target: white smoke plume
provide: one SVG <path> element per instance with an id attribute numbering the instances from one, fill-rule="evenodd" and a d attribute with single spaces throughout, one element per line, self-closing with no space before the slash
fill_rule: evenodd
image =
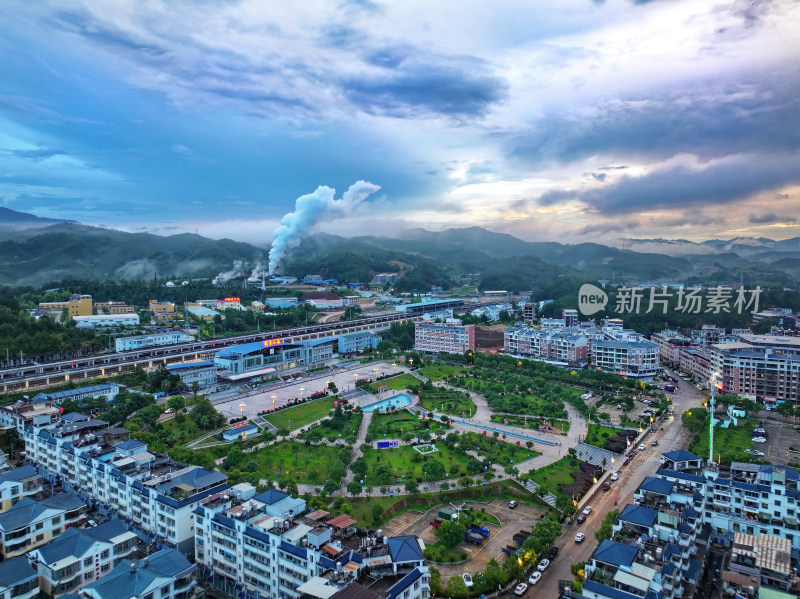
<path id="1" fill-rule="evenodd" d="M 312 193 L 297 198 L 294 211 L 284 215 L 278 228 L 275 232 L 269 256 L 269 275 L 276 273 L 277 266 L 287 250 L 297 245 L 313 226 L 324 219 L 331 220 L 345 216 L 368 197 L 378 191 L 381 187 L 365 181 L 359 180 L 349 187 L 339 200 L 335 199 L 335 189 L 325 186 L 320 186 Z"/>
<path id="2" fill-rule="evenodd" d="M 219 274 L 214 278 L 213 283 L 217 285 L 222 285 L 233 279 L 243 275 L 244 263 L 238 259 L 233 262 L 233 269 Z"/>
<path id="3" fill-rule="evenodd" d="M 248 279 L 248 282 L 256 282 L 260 280 L 263 275 L 268 275 L 264 263 L 260 260 L 256 260 L 251 273 Z"/>

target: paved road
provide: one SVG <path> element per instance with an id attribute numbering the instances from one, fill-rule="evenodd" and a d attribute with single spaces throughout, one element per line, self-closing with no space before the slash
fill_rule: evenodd
<path id="1" fill-rule="evenodd" d="M 694 386 L 684 383 L 681 388 L 681 392 L 672 396 L 675 415 L 666 419 L 661 430 L 649 434 L 645 439 L 646 450 L 637 454 L 627 467 L 617 468 L 621 478 L 612 485 L 611 490 L 605 493 L 599 492 L 593 497 L 588 497 L 579 505 L 579 509 L 591 504 L 592 513 L 582 525 L 565 524 L 563 534 L 556 543 L 561 552 L 556 561 L 547 571 L 539 583 L 526 592 L 526 597 L 558 597 L 558 580 L 571 580 L 570 566 L 575 563 L 588 560 L 597 545 L 593 534 L 599 527 L 605 514 L 616 508 L 621 511 L 626 504 L 633 502 L 633 494 L 646 476 L 654 475 L 659 467 L 661 453 L 687 447 L 693 436 L 680 425 L 680 417 L 683 411 L 698 405 L 704 396 Z M 586 534 L 586 540 L 581 544 L 574 543 L 574 537 L 579 532 Z M 650 444 L 654 440 L 659 440 L 659 448 L 653 448 Z"/>

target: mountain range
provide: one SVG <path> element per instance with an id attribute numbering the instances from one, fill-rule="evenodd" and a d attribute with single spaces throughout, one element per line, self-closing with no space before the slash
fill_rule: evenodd
<path id="1" fill-rule="evenodd" d="M 345 281 L 369 281 L 375 273 L 403 270 L 400 288 L 411 290 L 435 286 L 449 287 L 475 274 L 484 289 L 533 289 L 581 280 L 606 279 L 617 282 L 700 282 L 723 285 L 740 280 L 751 286 L 757 284 L 796 288 L 800 279 L 800 237 L 779 241 L 763 238 L 740 238 L 699 242 L 658 239 L 627 239 L 622 249 L 595 243 L 528 242 L 513 236 L 476 227 L 431 232 L 423 229 L 406 230 L 395 237 L 360 236 L 348 238 L 320 233 L 306 237 L 279 265 L 285 273 L 300 276 L 313 273 Z M 234 270 L 243 276 L 265 260 L 267 249 L 226 239 L 214 240 L 188 233 L 167 236 L 127 232 L 40 217 L 0 207 L 0 285 L 37 285 L 70 278 L 107 279 L 130 279 L 160 277 L 211 277 L 241 262 Z"/>

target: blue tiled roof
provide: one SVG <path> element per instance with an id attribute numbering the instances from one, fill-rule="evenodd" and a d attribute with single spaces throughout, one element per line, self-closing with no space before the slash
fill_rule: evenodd
<path id="1" fill-rule="evenodd" d="M 117 448 L 124 450 L 135 449 L 146 446 L 146 444 L 140 441 L 133 439 L 131 439 L 117 445 Z"/>
<path id="2" fill-rule="evenodd" d="M 413 570 L 388 589 L 385 595 L 386 599 L 394 599 L 398 597 L 408 588 L 412 585 L 420 578 L 422 577 L 422 573 L 419 568 L 414 568 Z"/>
<path id="3" fill-rule="evenodd" d="M 642 506 L 628 504 L 623 510 L 619 517 L 620 520 L 643 526 L 649 527 L 653 525 L 657 518 L 658 513 L 656 510 Z"/>
<path id="4" fill-rule="evenodd" d="M 326 568 L 331 570 L 336 569 L 336 562 L 330 558 L 324 556 L 320 556 L 318 563 L 320 567 Z"/>
<path id="5" fill-rule="evenodd" d="M 584 583 L 583 588 L 584 589 L 612 599 L 642 599 L 636 595 L 622 591 L 621 590 L 606 586 L 591 580 L 589 580 Z"/>
<path id="6" fill-rule="evenodd" d="M 271 505 L 289 496 L 288 494 L 274 489 L 271 489 L 252 497 L 257 501 L 264 503 L 268 505 Z"/>
<path id="7" fill-rule="evenodd" d="M 661 571 L 662 575 L 671 575 L 675 568 L 675 565 L 671 562 L 667 562 L 663 567 Z"/>
<path id="8" fill-rule="evenodd" d="M 783 466 L 766 464 L 760 466 L 760 471 L 763 472 L 770 472 L 770 473 L 774 470 L 780 470 L 784 471 L 787 480 L 796 480 L 800 479 L 800 473 L 796 470 L 792 468 Z"/>
<path id="9" fill-rule="evenodd" d="M 663 454 L 665 458 L 669 459 L 676 462 L 680 462 L 692 460 L 699 460 L 699 457 L 687 451 L 683 450 L 675 450 Z"/>
<path id="10" fill-rule="evenodd" d="M 681 550 L 680 546 L 674 543 L 671 543 L 666 546 L 664 553 L 664 558 L 663 558 L 665 562 L 669 560 L 673 554 L 680 554 Z"/>
<path id="11" fill-rule="evenodd" d="M 50 508 L 67 511 L 76 509 L 85 505 L 74 493 L 53 496 L 38 502 L 26 497 L 0 515 L 0 531 L 10 532 L 27 525 Z"/>
<path id="12" fill-rule="evenodd" d="M 24 466 L 12 469 L 0 474 L 0 481 L 19 482 L 32 477 L 38 476 L 36 469 L 32 466 Z"/>
<path id="13" fill-rule="evenodd" d="M 683 572 L 685 578 L 693 580 L 696 580 L 699 573 L 703 569 L 703 564 L 701 561 L 694 559 L 689 559 L 688 567 Z"/>
<path id="14" fill-rule="evenodd" d="M 644 479 L 640 486 L 639 490 L 647 491 L 665 495 L 671 493 L 674 486 L 674 482 L 660 478 L 649 476 Z"/>
<path id="15" fill-rule="evenodd" d="M 398 537 L 390 537 L 388 540 L 389 551 L 393 562 L 400 562 L 422 560 L 423 556 L 416 537 L 410 536 L 402 536 Z"/>
<path id="16" fill-rule="evenodd" d="M 302 559 L 307 559 L 307 549 L 296 546 L 284 540 L 282 540 L 279 546 L 280 549 L 284 551 Z"/>
<path id="17" fill-rule="evenodd" d="M 96 385 L 56 392 L 42 393 L 38 394 L 33 400 L 33 403 L 37 403 L 50 400 L 61 400 L 70 398 L 79 395 L 90 393 L 98 393 L 107 392 L 119 387 L 119 385 L 115 383 L 106 383 L 104 384 Z"/>
<path id="18" fill-rule="evenodd" d="M 83 530 L 72 527 L 47 545 L 39 549 L 43 561 L 47 564 L 52 564 L 69 556 L 80 557 L 87 553 L 96 541 L 102 541 L 109 542 L 114 538 L 128 532 L 127 528 L 123 522 L 117 519 L 113 519 L 101 525 Z"/>
<path id="19" fill-rule="evenodd" d="M 25 555 L 8 559 L 0 564 L 0 590 L 21 584 L 38 576 L 31 566 Z"/>
<path id="20" fill-rule="evenodd" d="M 638 552 L 638 548 L 605 539 L 595 551 L 591 558 L 608 564 L 622 566 L 630 566 L 633 562 Z"/>
<path id="21" fill-rule="evenodd" d="M 281 347 L 286 344 L 268 346 L 265 341 L 259 341 L 231 346 L 216 353 L 215 357 L 222 358 L 233 358 L 246 355 L 271 347 Z"/>
<path id="22" fill-rule="evenodd" d="M 204 361 L 202 362 L 196 362 L 180 364 L 176 364 L 165 366 L 169 370 L 177 370 L 190 368 L 211 367 L 216 367 L 216 364 L 213 362 Z"/>
<path id="23" fill-rule="evenodd" d="M 657 475 L 661 476 L 665 476 L 691 482 L 702 483 L 706 483 L 706 479 L 701 476 L 698 476 L 682 472 L 665 469 L 662 468 L 657 471 Z"/>
<path id="24" fill-rule="evenodd" d="M 157 580 L 163 578 L 171 578 L 179 576 L 184 572 L 190 571 L 193 567 L 179 551 L 172 549 L 163 549 L 144 560 L 134 562 L 130 560 L 123 560 L 112 571 L 102 578 L 85 586 L 85 590 L 92 590 L 102 599 L 127 599 L 141 594 Z M 132 572 L 132 563 L 138 566 Z"/>

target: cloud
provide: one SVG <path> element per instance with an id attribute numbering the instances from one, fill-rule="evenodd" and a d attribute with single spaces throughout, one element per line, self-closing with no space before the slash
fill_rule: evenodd
<path id="1" fill-rule="evenodd" d="M 38 149 L 16 150 L 11 150 L 10 153 L 19 158 L 37 160 L 45 160 L 45 159 L 60 155 L 67 155 L 67 152 L 61 150 L 45 148 L 36 148 Z"/>
<path id="2" fill-rule="evenodd" d="M 594 210 L 606 214 L 616 214 L 658 208 L 676 208 L 701 205 L 732 203 L 763 191 L 775 190 L 790 184 L 800 183 L 800 154 L 767 156 L 743 155 L 698 167 L 684 164 L 656 170 L 640 177 L 623 177 L 613 184 L 577 193 L 578 198 Z M 552 192 L 556 194 L 565 194 L 569 192 Z"/>
<path id="3" fill-rule="evenodd" d="M 786 215 L 780 215 L 773 213 L 762 213 L 760 214 L 750 214 L 747 221 L 752 224 L 764 224 L 787 223 L 796 223 L 798 218 Z"/>
<path id="4" fill-rule="evenodd" d="M 192 155 L 193 151 L 185 145 L 177 144 L 173 144 L 171 149 L 174 153 L 186 155 Z"/>

